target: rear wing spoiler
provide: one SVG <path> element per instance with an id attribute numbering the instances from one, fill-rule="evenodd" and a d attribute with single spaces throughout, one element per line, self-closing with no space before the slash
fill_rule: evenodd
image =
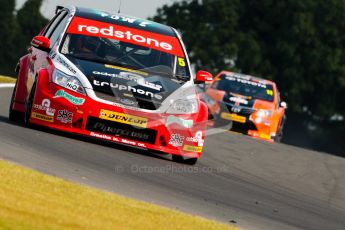
<path id="1" fill-rule="evenodd" d="M 61 6 L 56 6 L 55 13 L 56 14 L 65 7 Z"/>

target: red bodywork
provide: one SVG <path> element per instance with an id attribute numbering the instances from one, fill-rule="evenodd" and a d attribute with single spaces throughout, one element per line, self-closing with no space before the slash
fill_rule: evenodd
<path id="1" fill-rule="evenodd" d="M 146 113 L 141 111 L 126 109 L 117 106 L 101 103 L 91 98 L 62 87 L 52 82 L 52 74 L 55 68 L 47 53 L 33 47 L 31 47 L 28 54 L 20 59 L 17 68 L 19 74 L 14 94 L 14 101 L 11 109 L 18 112 L 25 112 L 25 106 L 33 86 L 35 87 L 35 93 L 32 112 L 30 119 L 30 123 L 39 125 L 71 133 L 80 134 L 105 140 L 162 152 L 183 156 L 187 158 L 200 158 L 202 151 L 203 142 L 205 135 L 208 115 L 207 106 L 204 102 L 199 101 L 199 113 L 182 115 L 175 114 L 172 116 L 188 120 L 193 120 L 193 126 L 189 128 L 184 127 L 176 123 L 166 125 L 168 117 L 173 115 L 169 114 Z M 90 131 L 86 129 L 87 121 L 89 117 L 98 118 L 101 116 L 101 110 L 105 110 L 142 118 L 147 120 L 147 128 L 157 132 L 156 136 L 152 143 L 147 143 L 129 138 L 124 138 Z M 83 105 L 75 105 L 63 97 L 56 97 L 56 93 L 61 90 L 74 97 L 84 100 Z M 66 111 L 72 114 L 71 122 L 62 122 L 58 118 L 58 111 Z M 53 116 L 48 116 L 45 108 L 39 108 L 47 98 L 50 102 L 49 109 L 55 111 Z M 173 134 L 182 137 L 180 147 L 169 143 Z M 202 140 L 198 141 L 195 137 L 201 132 L 202 134 Z M 33 72 L 37 73 L 36 85 L 34 85 L 35 78 L 31 76 Z"/>
<path id="2" fill-rule="evenodd" d="M 54 73 L 58 68 L 53 65 L 59 49 L 49 46 L 55 42 L 43 36 L 53 27 L 54 23 L 49 25 L 37 36 L 33 40 L 27 54 L 19 60 L 17 67 L 18 77 L 10 107 L 10 119 L 15 119 L 13 114 L 23 113 L 25 122 L 71 133 L 79 134 L 104 140 L 166 153 L 181 156 L 183 160 L 192 159 L 186 163 L 194 164 L 201 155 L 205 136 L 208 116 L 208 109 L 206 104 L 197 98 L 198 109 L 196 113 L 190 114 L 183 114 L 152 111 L 126 106 L 121 106 L 109 101 L 100 100 L 96 97 L 81 93 L 55 83 L 52 78 Z M 131 26 L 125 27 L 116 25 L 110 18 L 106 19 L 95 13 L 95 17 L 101 17 L 99 20 L 111 20 L 111 24 L 98 21 L 74 17 L 70 27 L 66 27 L 70 21 L 66 10 L 57 14 L 53 21 L 60 17 L 64 19 L 60 22 L 69 32 L 93 36 L 108 37 L 116 37 L 121 40 L 135 44 L 143 45 L 150 48 L 164 51 L 171 54 L 178 55 L 180 66 L 185 66 L 190 63 L 185 55 L 185 51 L 179 38 L 146 31 L 144 29 L 147 24 L 140 24 L 136 26 L 141 30 L 132 28 L 132 24 L 138 19 L 129 22 L 127 17 L 123 17 L 124 22 Z M 199 71 L 196 77 L 196 82 L 204 82 L 213 78 L 209 73 Z M 68 70 L 76 73 L 75 69 L 79 67 L 63 63 Z M 90 93 L 91 88 L 84 85 L 85 91 Z M 178 157 L 174 160 L 180 162 L 181 158 Z M 56 36 L 55 40 L 62 37 Z M 193 85 L 190 80 L 188 85 Z M 187 98 L 176 98 L 178 100 Z"/>

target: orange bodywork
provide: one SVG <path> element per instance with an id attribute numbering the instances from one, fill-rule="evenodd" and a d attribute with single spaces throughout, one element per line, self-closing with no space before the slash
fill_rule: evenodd
<path id="1" fill-rule="evenodd" d="M 212 103 L 207 102 L 210 112 L 214 115 L 215 119 L 226 120 L 233 123 L 233 128 L 236 132 L 236 127 L 241 127 L 241 132 L 256 138 L 272 141 L 276 139 L 277 135 L 282 135 L 282 129 L 285 119 L 285 112 L 286 106 L 281 104 L 279 92 L 275 83 L 271 81 L 246 75 L 239 74 L 227 71 L 221 71 L 214 79 L 210 86 L 206 91 L 207 96 L 212 99 Z M 273 89 L 268 91 L 273 98 L 272 101 L 257 99 L 254 100 L 251 96 L 238 94 L 217 89 L 214 85 L 219 81 L 223 81 L 224 76 L 236 76 L 232 79 L 240 78 L 240 81 L 245 78 L 245 82 L 259 82 L 266 86 L 269 85 Z M 225 97 L 228 92 L 231 97 L 231 101 L 225 101 Z M 252 100 L 252 104 L 250 105 L 240 104 L 245 102 Z M 232 84 L 230 80 L 227 84 Z"/>

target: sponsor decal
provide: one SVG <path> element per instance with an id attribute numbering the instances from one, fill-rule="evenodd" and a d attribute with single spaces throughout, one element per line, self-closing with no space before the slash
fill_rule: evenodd
<path id="1" fill-rule="evenodd" d="M 146 75 L 147 77 L 148 73 L 137 70 L 135 70 L 127 68 L 117 66 L 108 64 L 105 64 L 105 67 L 108 68 L 122 70 L 127 72 L 138 73 L 136 74 Z"/>
<path id="2" fill-rule="evenodd" d="M 121 142 L 127 144 L 133 145 L 137 145 L 138 144 L 134 141 L 129 140 L 125 139 L 122 139 Z"/>
<path id="3" fill-rule="evenodd" d="M 145 78 L 139 75 L 132 74 L 130 73 L 122 72 L 117 76 L 119 76 L 124 79 L 131 79 L 139 85 L 144 87 L 158 91 L 161 91 L 162 87 L 162 85 L 156 84 L 152 82 L 146 81 Z"/>
<path id="4" fill-rule="evenodd" d="M 246 104 L 247 106 L 248 102 L 246 99 L 237 97 L 230 97 L 229 100 L 233 102 L 237 102 L 242 104 Z"/>
<path id="5" fill-rule="evenodd" d="M 226 79 L 232 81 L 236 81 L 240 83 L 247 84 L 254 86 L 255 86 L 259 87 L 264 88 L 266 89 L 267 85 L 262 82 L 256 82 L 245 79 L 239 78 L 228 76 L 227 75 Z"/>
<path id="6" fill-rule="evenodd" d="M 142 147 L 146 148 L 146 145 L 143 143 L 138 143 L 136 144 L 140 147 Z"/>
<path id="7" fill-rule="evenodd" d="M 185 59 L 183 58 L 178 58 L 178 62 L 179 66 L 184 67 L 186 66 Z"/>
<path id="8" fill-rule="evenodd" d="M 168 125 L 176 123 L 177 124 L 183 127 L 187 128 L 191 128 L 193 125 L 193 120 L 188 120 L 184 119 L 171 115 L 167 118 L 167 122 L 166 124 Z"/>
<path id="9" fill-rule="evenodd" d="M 71 66 L 64 60 L 59 56 L 56 58 L 56 61 L 63 65 L 64 66 L 71 72 L 74 74 L 76 74 L 76 70 Z"/>
<path id="10" fill-rule="evenodd" d="M 54 117 L 52 116 L 45 115 L 34 112 L 32 112 L 31 115 L 31 117 L 36 119 L 52 123 L 54 122 Z"/>
<path id="11" fill-rule="evenodd" d="M 95 75 L 107 76 L 117 78 L 126 80 L 130 81 L 134 81 L 138 83 L 138 85 L 140 85 L 149 88 L 159 91 L 161 90 L 162 86 L 146 81 L 145 78 L 139 75 L 137 75 L 129 73 L 122 72 L 119 74 L 109 73 L 105 72 L 93 71 L 92 73 Z"/>
<path id="12" fill-rule="evenodd" d="M 43 42 L 36 39 L 33 39 L 32 41 L 32 45 L 36 47 L 37 47 L 43 44 Z"/>
<path id="13" fill-rule="evenodd" d="M 268 134 L 262 133 L 260 133 L 259 137 L 265 139 L 269 139 L 272 137 Z"/>
<path id="14" fill-rule="evenodd" d="M 184 136 L 182 136 L 178 134 L 172 134 L 170 139 L 169 144 L 175 147 L 179 147 L 183 145 Z"/>
<path id="15" fill-rule="evenodd" d="M 191 152 L 198 152 L 198 153 L 202 152 L 202 146 L 198 146 L 184 145 L 183 148 L 184 151 Z"/>
<path id="16" fill-rule="evenodd" d="M 143 140 L 149 140 L 150 136 L 147 134 L 142 132 L 130 130 L 126 130 L 115 126 L 111 126 L 101 122 L 96 122 L 93 126 L 94 129 L 97 130 L 101 131 L 105 133 L 111 134 L 117 136 L 125 136 L 131 138 Z"/>
<path id="17" fill-rule="evenodd" d="M 122 138 L 110 136 L 105 134 L 101 134 L 93 132 L 90 132 L 90 136 L 106 140 L 110 141 L 121 142 L 125 144 L 129 144 L 132 145 L 146 148 L 146 145 L 143 143 L 129 140 Z"/>
<path id="18" fill-rule="evenodd" d="M 101 16 L 104 17 L 108 17 L 112 19 L 117 21 L 126 22 L 132 24 L 136 23 L 137 24 L 142 27 L 147 27 L 145 26 L 149 25 L 153 23 L 147 21 L 143 21 L 139 19 L 127 17 L 128 16 L 111 15 L 107 13 L 103 12 L 101 12 Z M 139 23 L 136 22 L 139 21 Z"/>
<path id="19" fill-rule="evenodd" d="M 68 111 L 69 110 L 59 110 L 58 113 L 57 120 L 58 120 L 63 123 L 67 124 L 68 123 L 72 123 L 73 115 L 73 113 Z"/>
<path id="20" fill-rule="evenodd" d="M 124 98 L 122 98 L 121 97 L 120 102 L 126 105 L 130 105 L 131 106 L 137 104 L 137 102 Z"/>
<path id="21" fill-rule="evenodd" d="M 64 97 L 62 98 L 64 98 L 70 102 L 75 105 L 83 105 L 85 101 L 85 99 L 83 98 L 76 97 L 68 93 L 63 90 L 58 90 L 55 94 L 54 98 Z"/>
<path id="22" fill-rule="evenodd" d="M 65 87 L 73 91 L 77 91 L 79 87 L 79 85 L 77 84 L 72 83 L 74 82 L 67 82 L 66 86 Z"/>
<path id="23" fill-rule="evenodd" d="M 273 90 L 267 89 L 266 91 L 266 95 L 267 94 L 271 96 L 273 96 Z"/>
<path id="24" fill-rule="evenodd" d="M 56 110 L 52 108 L 50 108 L 50 105 L 51 103 L 49 99 L 43 99 L 41 105 L 37 104 L 33 104 L 33 109 L 36 110 L 41 110 L 46 112 L 46 115 L 50 116 L 54 116 Z"/>
<path id="25" fill-rule="evenodd" d="M 146 128 L 147 126 L 148 120 L 149 119 L 136 116 L 126 114 L 122 113 L 115 112 L 107 110 L 101 109 L 99 118 L 107 120 L 114 121 L 118 122 L 135 126 L 143 128 Z"/>
<path id="26" fill-rule="evenodd" d="M 187 136 L 186 141 L 197 143 L 198 143 L 198 146 L 203 146 L 204 142 L 204 141 L 202 137 L 202 131 L 197 131 L 199 132 L 196 132 L 194 137 L 188 137 Z"/>
<path id="27" fill-rule="evenodd" d="M 147 143 L 154 144 L 156 140 L 157 132 L 156 130 L 139 128 L 131 125 L 111 121 L 94 117 L 89 116 L 86 123 L 86 130 L 92 132 L 99 133 L 107 135 L 111 135 L 114 141 L 121 142 L 121 137 L 132 141 L 138 141 L 142 143 Z"/>
<path id="28" fill-rule="evenodd" d="M 237 106 L 233 106 L 231 109 L 232 112 L 237 113 L 241 112 L 241 107 Z"/>
<path id="29" fill-rule="evenodd" d="M 94 132 L 90 132 L 90 136 L 99 138 L 107 140 L 112 140 L 112 137 L 105 134 L 99 134 Z"/>
<path id="30" fill-rule="evenodd" d="M 94 36 L 106 38 L 113 39 L 138 45 L 158 50 L 175 55 L 175 56 L 184 57 L 183 51 L 177 38 L 175 37 L 154 33 L 128 27 L 116 25 L 109 23 L 102 22 L 78 17 L 74 17 L 68 29 L 67 33 L 77 34 L 81 34 L 89 36 Z"/>
<path id="31" fill-rule="evenodd" d="M 115 84 L 107 82 L 103 82 L 96 80 L 94 80 L 93 83 L 96 86 L 109 86 L 113 89 L 117 89 L 120 91 L 126 91 L 143 95 L 153 98 L 155 98 L 158 100 L 162 100 L 163 98 L 161 95 L 157 94 L 147 91 L 140 89 L 135 88 L 135 87 L 118 84 L 117 83 Z"/>
<path id="32" fill-rule="evenodd" d="M 221 118 L 228 120 L 230 120 L 241 123 L 245 123 L 246 121 L 246 117 L 244 116 L 240 116 L 235 113 L 228 113 L 222 112 L 221 114 Z"/>

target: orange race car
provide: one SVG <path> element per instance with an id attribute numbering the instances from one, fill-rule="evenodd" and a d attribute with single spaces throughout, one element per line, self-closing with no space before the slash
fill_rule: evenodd
<path id="1" fill-rule="evenodd" d="M 241 133 L 247 134 L 253 137 L 280 142 L 283 134 L 283 128 L 286 118 L 285 111 L 287 104 L 280 100 L 280 95 L 276 85 L 274 82 L 252 76 L 226 71 L 222 71 L 215 77 L 213 82 L 206 90 L 205 100 L 214 119 L 214 126 L 222 126 Z"/>

